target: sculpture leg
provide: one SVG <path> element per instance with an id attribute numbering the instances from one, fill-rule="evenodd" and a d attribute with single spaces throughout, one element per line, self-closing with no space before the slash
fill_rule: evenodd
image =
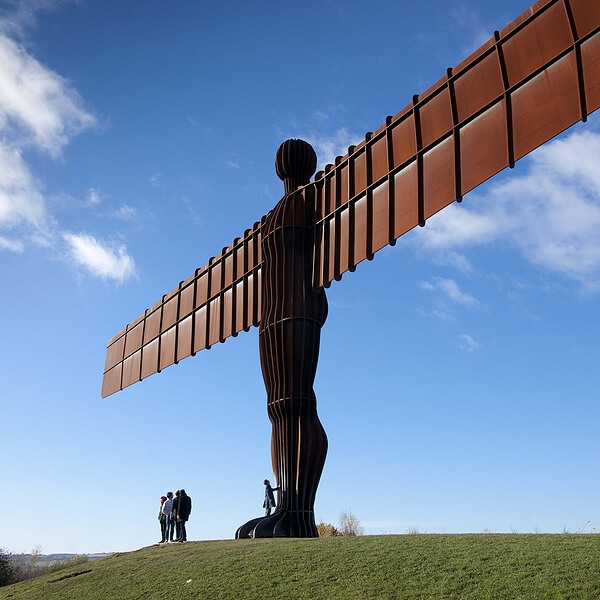
<path id="1" fill-rule="evenodd" d="M 260 332 L 260 349 L 261 361 L 268 397 L 268 415 L 273 427 L 271 444 L 272 460 L 276 485 L 280 487 L 278 507 L 274 513 L 255 524 L 252 537 L 318 537 L 314 515 L 314 502 L 327 451 L 327 437 L 317 415 L 316 402 L 313 386 L 317 363 L 321 324 L 311 319 L 294 318 L 285 320 L 265 328 Z"/>

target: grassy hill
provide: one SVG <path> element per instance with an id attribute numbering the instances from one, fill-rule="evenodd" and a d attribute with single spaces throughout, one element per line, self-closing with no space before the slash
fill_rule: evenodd
<path id="1" fill-rule="evenodd" d="M 30 581 L 0 589 L 0 599 L 28 600 L 161 599 L 328 599 L 492 599 L 600 599 L 600 535 L 563 534 L 559 535 L 482 534 L 478 535 L 419 535 L 326 538 L 310 540 L 286 539 L 192 542 L 149 547 L 133 552 L 115 555 L 76 566 Z"/>

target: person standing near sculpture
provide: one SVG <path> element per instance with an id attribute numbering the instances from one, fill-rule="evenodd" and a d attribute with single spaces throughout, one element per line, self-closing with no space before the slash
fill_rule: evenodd
<path id="1" fill-rule="evenodd" d="M 186 523 L 188 520 L 191 513 L 192 505 L 191 497 L 187 495 L 183 487 L 179 492 L 179 496 L 176 519 L 179 533 L 176 542 L 186 542 L 187 540 Z"/>
<path id="2" fill-rule="evenodd" d="M 172 542 L 174 537 L 175 521 L 172 513 L 173 507 L 173 492 L 167 492 L 167 498 L 163 505 L 162 510 L 163 515 L 165 516 L 166 526 L 164 541 L 167 542 L 169 541 Z"/>
<path id="3" fill-rule="evenodd" d="M 265 516 L 269 516 L 271 512 L 271 509 L 276 507 L 276 504 L 273 492 L 280 490 L 280 487 L 276 487 L 274 488 L 270 485 L 270 481 L 267 479 L 264 480 L 265 490 L 265 497 L 263 505 L 263 508 L 265 508 Z"/>
<path id="4" fill-rule="evenodd" d="M 159 509 L 158 518 L 160 524 L 161 532 L 161 541 L 158 543 L 164 543 L 166 540 L 166 525 L 167 521 L 166 517 L 163 512 L 163 508 L 166 501 L 167 501 L 167 497 L 163 495 L 160 499 L 160 505 Z"/>
<path id="5" fill-rule="evenodd" d="M 180 490 L 176 490 L 172 505 L 172 512 L 171 512 L 173 520 L 175 527 L 175 541 L 177 541 L 180 535 L 180 525 L 177 520 L 177 516 L 180 496 Z"/>

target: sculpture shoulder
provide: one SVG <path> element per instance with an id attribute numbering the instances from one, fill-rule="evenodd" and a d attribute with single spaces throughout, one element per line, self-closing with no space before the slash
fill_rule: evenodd
<path id="1" fill-rule="evenodd" d="M 295 192 L 290 193 L 282 198 L 267 217 L 267 233 L 276 229 L 283 227 L 294 227 L 309 228 L 313 226 L 315 221 L 314 210 L 314 202 L 311 194 L 305 187 Z"/>

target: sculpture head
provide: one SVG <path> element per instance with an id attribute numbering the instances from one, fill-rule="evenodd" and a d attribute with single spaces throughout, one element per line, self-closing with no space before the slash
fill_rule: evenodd
<path id="1" fill-rule="evenodd" d="M 303 140 L 299 139 L 289 139 L 282 143 L 277 152 L 275 162 L 276 173 L 284 183 L 286 195 L 299 187 L 309 183 L 311 176 L 315 173 L 317 162 L 317 156 L 312 146 Z"/>

